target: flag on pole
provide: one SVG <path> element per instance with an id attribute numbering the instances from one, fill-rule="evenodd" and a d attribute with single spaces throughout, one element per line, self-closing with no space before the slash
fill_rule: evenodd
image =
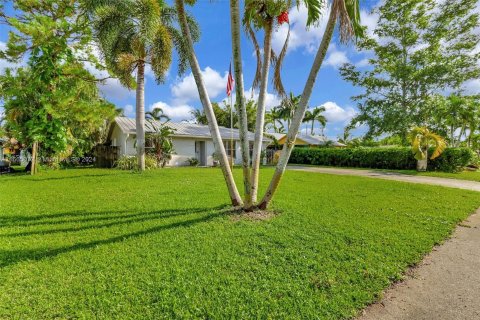
<path id="1" fill-rule="evenodd" d="M 229 73 L 228 75 L 227 86 L 226 90 L 227 96 L 230 96 L 232 92 L 234 85 L 234 81 L 231 70 L 231 62 L 230 64 Z"/>

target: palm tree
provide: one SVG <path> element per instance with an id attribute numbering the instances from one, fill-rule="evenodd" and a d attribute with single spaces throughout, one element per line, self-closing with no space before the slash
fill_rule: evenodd
<path id="1" fill-rule="evenodd" d="M 282 99 L 281 104 L 278 106 L 281 118 L 285 121 L 287 122 L 287 132 L 288 132 L 293 115 L 299 104 L 301 96 L 295 96 L 291 91 L 289 95 L 289 96 Z"/>
<path id="2" fill-rule="evenodd" d="M 446 143 L 444 139 L 440 136 L 432 132 L 426 127 L 416 127 L 411 130 L 409 134 L 409 139 L 412 144 L 412 150 L 414 153 L 417 160 L 417 171 L 426 171 L 427 167 L 428 158 L 428 154 L 429 148 L 434 147 L 436 148 L 430 158 L 432 160 L 438 157 L 444 151 L 446 147 Z"/>
<path id="3" fill-rule="evenodd" d="M 198 90 L 200 99 L 203 106 L 206 118 L 207 118 L 210 131 L 215 149 L 215 153 L 219 160 L 229 193 L 231 199 L 232 205 L 236 206 L 243 205 L 242 199 L 235 184 L 231 168 L 230 167 L 219 129 L 210 99 L 202 76 L 201 71 L 193 46 L 192 30 L 189 25 L 188 17 L 185 10 L 184 0 L 175 0 L 175 5 L 177 12 L 179 22 L 183 37 L 182 44 L 188 53 L 188 59 Z M 187 4 L 194 4 L 195 0 L 189 0 Z"/>
<path id="4" fill-rule="evenodd" d="M 259 86 L 259 93 L 255 133 L 254 143 L 252 155 L 251 186 L 251 202 L 256 203 L 257 198 L 259 174 L 265 119 L 266 108 L 265 104 L 268 84 L 270 64 L 271 60 L 275 62 L 274 87 L 280 95 L 284 95 L 284 91 L 280 76 L 279 69 L 286 54 L 287 46 L 290 32 L 288 33 L 286 41 L 281 52 L 278 57 L 272 54 L 272 40 L 273 30 L 276 23 L 281 24 L 288 21 L 288 11 L 290 5 L 290 1 L 253 0 L 246 0 L 243 22 L 247 35 L 251 38 L 254 45 L 257 58 L 257 68 L 253 84 L 253 88 Z M 263 63 L 260 58 L 260 50 L 254 30 L 264 29 Z M 285 21 L 285 14 L 287 14 L 287 17 Z"/>
<path id="5" fill-rule="evenodd" d="M 323 106 L 319 106 L 321 107 L 316 107 L 312 110 L 311 115 L 312 113 L 311 120 L 312 121 L 311 132 L 312 136 L 314 133 L 314 125 L 315 121 L 318 121 L 321 126 L 321 135 L 324 136 L 324 129 L 328 120 L 326 118 L 322 113 L 326 111 L 325 107 Z"/>
<path id="6" fill-rule="evenodd" d="M 318 73 L 325 57 L 337 22 L 339 23 L 340 38 L 342 42 L 346 42 L 353 37 L 358 37 L 363 36 L 364 29 L 360 24 L 360 19 L 359 0 L 332 0 L 329 18 L 327 24 L 322 40 L 318 49 L 308 78 L 302 94 L 300 103 L 294 114 L 291 126 L 289 128 L 286 141 L 283 147 L 282 152 L 271 181 L 267 190 L 262 200 L 259 205 L 259 209 L 266 209 L 273 197 L 279 185 L 287 164 L 303 118 L 309 102 Z"/>
<path id="7" fill-rule="evenodd" d="M 167 122 L 171 120 L 164 112 L 162 108 L 157 107 L 151 111 L 145 113 L 145 116 L 146 120 L 153 121 L 160 121 L 163 119 Z"/>
<path id="8" fill-rule="evenodd" d="M 158 83 L 162 83 L 172 60 L 172 49 L 175 48 L 179 55 L 179 73 L 184 73 L 186 66 L 186 53 L 181 34 L 175 27 L 175 11 L 162 1 L 156 0 L 104 0 L 102 1 L 86 1 L 88 10 L 92 16 L 94 24 L 94 34 L 108 69 L 112 73 L 117 77 L 123 85 L 129 88 L 136 87 L 136 139 L 138 166 L 142 172 L 145 168 L 145 112 L 144 99 L 145 67 L 150 64 Z M 198 33 L 197 27 L 193 19 L 189 19 L 190 27 Z M 136 71 L 136 81 L 130 75 Z"/>
<path id="9" fill-rule="evenodd" d="M 266 113 L 265 118 L 265 127 L 266 127 L 271 124 L 271 127 L 275 133 L 284 133 L 285 129 L 282 120 L 282 116 L 278 107 L 273 107 L 270 111 Z"/>
<path id="10" fill-rule="evenodd" d="M 230 0 L 231 29 L 232 41 L 232 52 L 234 69 L 236 100 L 238 123 L 241 149 L 244 192 L 244 205 L 249 208 L 252 206 L 250 168 L 250 158 L 248 132 L 248 119 L 246 103 L 244 95 L 243 70 L 241 52 L 240 29 L 240 7 L 239 0 Z"/>

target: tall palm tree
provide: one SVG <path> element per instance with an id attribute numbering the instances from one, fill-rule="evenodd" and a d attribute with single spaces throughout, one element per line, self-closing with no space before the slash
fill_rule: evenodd
<path id="1" fill-rule="evenodd" d="M 145 67 L 150 65 L 158 83 L 162 83 L 172 60 L 172 49 L 175 48 L 179 56 L 179 73 L 184 72 L 186 67 L 186 53 L 181 34 L 175 27 L 175 11 L 169 7 L 161 0 L 113 0 L 91 1 L 86 0 L 86 7 L 93 19 L 94 34 L 108 69 L 110 73 L 114 74 L 125 87 L 132 88 L 136 87 L 136 145 L 139 170 L 143 171 L 145 167 L 145 112 L 144 99 Z M 191 28 L 198 34 L 198 28 L 191 17 L 189 23 Z M 136 81 L 131 75 L 136 72 Z"/>
<path id="2" fill-rule="evenodd" d="M 284 133 L 285 129 L 282 120 L 282 116 L 279 107 L 275 107 L 270 110 L 270 111 L 266 113 L 265 118 L 265 127 L 266 127 L 271 124 L 271 127 L 275 133 Z"/>
<path id="3" fill-rule="evenodd" d="M 185 8 L 184 0 L 175 0 L 175 5 L 183 37 L 182 43 L 187 51 L 188 53 L 188 59 L 197 87 L 202 105 L 207 119 L 215 150 L 216 155 L 219 159 L 222 170 L 227 186 L 232 204 L 235 206 L 243 205 L 242 199 L 235 184 L 231 168 L 230 167 L 219 129 L 210 99 L 202 76 L 201 71 L 193 46 L 192 30 L 189 25 L 188 18 Z M 188 0 L 188 4 L 193 5 L 196 0 Z"/>
<path id="4" fill-rule="evenodd" d="M 280 18 L 283 14 L 287 12 L 291 4 L 291 1 L 253 0 L 246 0 L 243 24 L 248 35 L 253 41 L 257 58 L 257 68 L 253 84 L 254 87 L 259 86 L 259 93 L 254 143 L 252 155 L 251 186 L 251 197 L 252 203 L 256 203 L 257 198 L 259 174 L 265 118 L 266 106 L 265 106 L 271 59 L 276 65 L 274 70 L 278 70 L 285 56 L 290 32 L 288 33 L 286 41 L 281 52 L 277 58 L 272 51 L 272 37 L 274 28 L 276 23 L 280 24 L 284 22 L 288 22 L 288 19 Z M 260 49 L 255 34 L 255 30 L 263 29 L 264 33 L 263 61 L 261 61 Z M 279 72 L 275 72 L 274 79 L 274 87 L 281 95 L 285 95 Z"/>
<path id="5" fill-rule="evenodd" d="M 291 121 L 293 117 L 294 113 L 298 106 L 300 101 L 301 96 L 295 96 L 291 91 L 289 95 L 289 96 L 283 98 L 279 106 L 278 107 L 282 120 L 286 121 L 287 123 L 287 131 L 290 126 Z"/>
<path id="6" fill-rule="evenodd" d="M 243 70 L 241 52 L 240 29 L 240 5 L 239 0 L 230 0 L 231 29 L 232 43 L 232 52 L 234 69 L 236 100 L 238 123 L 241 149 L 244 192 L 244 204 L 247 208 L 252 206 L 250 168 L 250 158 L 248 132 L 248 118 L 245 98 L 244 95 Z"/>
<path id="7" fill-rule="evenodd" d="M 318 49 L 309 75 L 302 94 L 299 106 L 296 110 L 291 124 L 288 130 L 287 138 L 282 150 L 281 154 L 272 179 L 262 200 L 259 205 L 259 209 L 265 209 L 271 201 L 279 185 L 287 164 L 303 118 L 309 102 L 318 73 L 325 57 L 334 32 L 335 27 L 338 21 L 341 42 L 346 42 L 355 37 L 359 37 L 363 36 L 364 29 L 360 24 L 360 19 L 359 0 L 332 0 L 329 18 L 326 27 L 322 40 Z"/>
<path id="8" fill-rule="evenodd" d="M 322 113 L 326 111 L 325 107 L 323 106 L 319 106 L 321 107 L 316 107 L 312 110 L 311 115 L 311 135 L 315 134 L 314 133 L 314 127 L 315 121 L 318 121 L 321 127 L 321 135 L 324 136 L 324 129 L 328 120 L 326 118 Z"/>

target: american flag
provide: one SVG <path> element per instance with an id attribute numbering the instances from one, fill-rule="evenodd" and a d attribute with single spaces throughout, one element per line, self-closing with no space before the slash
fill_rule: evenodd
<path id="1" fill-rule="evenodd" d="M 234 81 L 231 70 L 231 62 L 230 65 L 228 77 L 227 86 L 226 90 L 227 96 L 230 96 L 232 92 L 234 85 Z"/>

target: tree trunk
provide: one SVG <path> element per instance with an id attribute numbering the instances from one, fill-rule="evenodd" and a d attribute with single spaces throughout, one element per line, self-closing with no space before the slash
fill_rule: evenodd
<path id="1" fill-rule="evenodd" d="M 265 28 L 263 55 L 262 75 L 261 76 L 260 89 L 257 110 L 256 124 L 254 142 L 252 157 L 251 191 L 252 201 L 255 205 L 257 201 L 259 174 L 263 137 L 263 132 L 265 117 L 265 104 L 269 75 L 271 52 L 271 44 L 273 20 L 271 20 L 266 23 Z"/>
<path id="2" fill-rule="evenodd" d="M 325 32 L 318 50 L 302 94 L 300 102 L 298 107 L 295 111 L 291 125 L 288 130 L 288 134 L 272 179 L 268 188 L 262 200 L 259 205 L 259 209 L 266 209 L 270 203 L 280 183 L 282 177 L 284 173 L 296 139 L 300 125 L 304 117 L 316 80 L 318 74 L 330 43 L 334 30 L 336 22 L 336 16 L 333 10 L 331 10 L 329 18 Z"/>
<path id="3" fill-rule="evenodd" d="M 425 159 L 421 160 L 417 160 L 417 171 L 422 172 L 423 172 L 427 171 L 428 155 L 428 147 L 425 151 L 424 149 L 425 157 Z"/>
<path id="4" fill-rule="evenodd" d="M 142 60 L 138 65 L 137 70 L 137 77 L 136 100 L 136 143 L 137 155 L 138 167 L 139 171 L 145 171 L 145 117 L 144 94 L 144 82 L 145 64 Z"/>
<path id="5" fill-rule="evenodd" d="M 32 149 L 31 170 L 31 175 L 35 175 L 37 172 L 37 164 L 38 146 L 38 142 L 35 141 L 33 144 Z"/>
<path id="6" fill-rule="evenodd" d="M 312 120 L 311 129 L 311 135 L 315 134 L 314 133 L 314 124 L 315 120 Z"/>
<path id="7" fill-rule="evenodd" d="M 229 193 L 231 199 L 232 205 L 236 206 L 243 205 L 243 203 L 235 183 L 220 133 L 218 125 L 209 97 L 201 74 L 201 70 L 196 57 L 193 46 L 193 43 L 187 21 L 183 0 L 175 0 L 175 4 L 183 37 L 184 37 L 186 47 L 188 51 L 189 61 L 199 94 L 200 99 L 206 115 L 216 154 L 218 156 L 223 174 L 226 182 Z"/>
<path id="8" fill-rule="evenodd" d="M 241 53 L 240 30 L 240 9 L 239 0 L 230 0 L 231 25 L 232 41 L 232 49 L 235 81 L 236 103 L 239 122 L 239 128 L 242 162 L 244 193 L 244 204 L 247 208 L 252 206 L 250 171 L 250 156 L 249 151 L 248 128 L 246 106 L 244 94 L 243 69 Z"/>

